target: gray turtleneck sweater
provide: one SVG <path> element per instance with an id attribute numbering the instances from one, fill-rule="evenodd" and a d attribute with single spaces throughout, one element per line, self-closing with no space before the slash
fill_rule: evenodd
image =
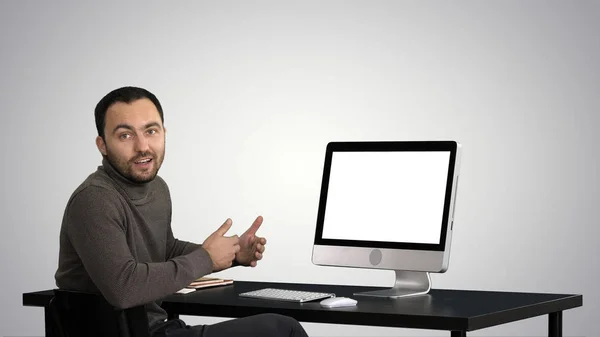
<path id="1" fill-rule="evenodd" d="M 104 159 L 101 166 L 84 181 L 73 193 L 67 203 L 60 232 L 60 245 L 58 267 L 55 276 L 57 286 L 62 289 L 101 293 L 115 308 L 127 308 L 145 304 L 150 326 L 167 318 L 166 312 L 160 307 L 160 299 L 183 288 L 196 278 L 212 272 L 212 262 L 207 252 L 199 245 L 174 238 L 171 226 L 171 202 L 169 190 L 163 179 L 158 176 L 151 182 L 140 184 L 133 183 L 122 176 Z"/>

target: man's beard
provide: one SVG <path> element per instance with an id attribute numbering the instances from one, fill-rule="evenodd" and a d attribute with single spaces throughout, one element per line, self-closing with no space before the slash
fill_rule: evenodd
<path id="1" fill-rule="evenodd" d="M 154 180 L 162 163 L 164 156 L 164 150 L 160 157 L 154 153 L 149 151 L 140 153 L 133 158 L 127 161 L 120 158 L 112 154 L 108 147 L 106 148 L 107 154 L 105 157 L 111 165 L 121 175 L 128 180 L 135 183 L 146 183 Z M 150 172 L 142 175 L 138 174 L 135 174 L 132 167 L 135 161 L 139 160 L 142 158 L 152 158 L 152 168 Z"/>

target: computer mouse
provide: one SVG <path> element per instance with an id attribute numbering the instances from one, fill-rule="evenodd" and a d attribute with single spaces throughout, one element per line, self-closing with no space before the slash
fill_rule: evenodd
<path id="1" fill-rule="evenodd" d="M 351 298 L 345 297 L 331 297 L 333 298 L 328 298 L 321 301 L 320 304 L 322 307 L 329 308 L 346 307 L 351 306 L 355 306 L 357 302 L 358 301 Z"/>

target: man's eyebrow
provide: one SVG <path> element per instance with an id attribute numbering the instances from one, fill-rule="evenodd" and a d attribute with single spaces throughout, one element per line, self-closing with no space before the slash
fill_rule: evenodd
<path id="1" fill-rule="evenodd" d="M 145 129 L 151 128 L 152 127 L 156 127 L 161 128 L 161 127 L 160 123 L 156 122 L 151 122 L 145 125 Z"/>
<path id="2" fill-rule="evenodd" d="M 113 130 L 113 134 L 116 133 L 118 129 L 123 128 L 133 131 L 134 129 L 133 127 L 127 124 L 118 124 Z"/>
<path id="3" fill-rule="evenodd" d="M 117 132 L 118 129 L 122 128 L 134 131 L 134 129 L 131 125 L 125 124 L 118 124 L 113 130 L 113 134 Z M 144 129 L 147 129 L 152 127 L 156 127 L 161 128 L 161 127 L 160 123 L 156 122 L 149 122 L 151 123 L 147 123 L 144 127 Z"/>

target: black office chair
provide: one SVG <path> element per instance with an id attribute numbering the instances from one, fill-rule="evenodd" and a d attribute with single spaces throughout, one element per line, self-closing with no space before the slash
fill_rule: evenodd
<path id="1" fill-rule="evenodd" d="M 57 336 L 66 337 L 150 337 L 148 329 L 148 320 L 144 306 L 139 306 L 122 310 L 117 309 L 108 303 L 102 295 L 91 293 L 54 289 L 54 296 L 50 301 L 49 306 Z"/>

